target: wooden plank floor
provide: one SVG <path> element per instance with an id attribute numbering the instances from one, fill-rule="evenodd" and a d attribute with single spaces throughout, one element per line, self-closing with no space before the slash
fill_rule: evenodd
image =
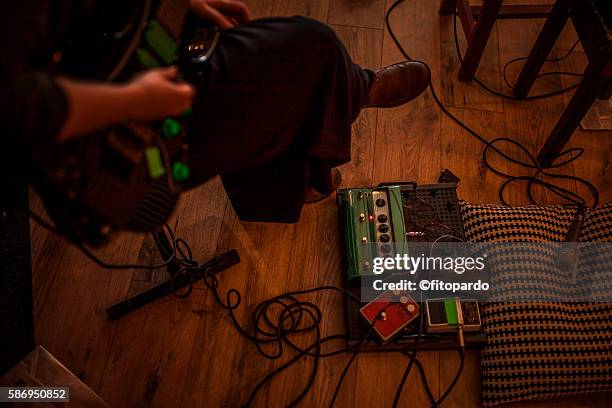
<path id="1" fill-rule="evenodd" d="M 256 383 L 282 362 L 271 362 L 258 355 L 254 346 L 239 336 L 225 312 L 214 303 L 211 293 L 199 284 L 188 299 L 165 298 L 117 322 L 107 322 L 104 308 L 165 278 L 159 274 L 127 271 L 107 271 L 92 264 L 75 248 L 32 223 L 36 339 L 114 407 L 154 406 L 159 407 L 235 407 L 245 402 Z M 243 306 L 235 314 L 244 323 L 251 309 L 260 301 L 285 291 L 341 283 L 340 246 L 334 200 L 306 207 L 298 225 L 242 223 L 237 219 L 218 179 L 214 180 L 182 197 L 172 223 L 178 234 L 190 243 L 197 259 L 205 259 L 234 247 L 241 253 L 242 263 L 221 276 L 221 290 L 236 288 L 243 293 Z M 502 180 L 482 164 L 481 145 L 440 112 L 428 91 L 417 100 L 396 110 L 365 110 L 354 125 L 353 161 L 341 168 L 344 187 L 368 185 L 384 181 L 415 180 L 420 183 L 434 182 L 445 167 L 461 177 L 459 196 L 475 202 L 498 202 L 497 189 Z M 571 95 L 533 102 L 505 101 L 485 93 L 475 84 L 458 82 L 451 17 L 437 15 L 438 0 L 407 0 L 390 19 L 401 41 L 412 56 L 430 63 L 435 87 L 450 111 L 489 139 L 504 136 L 515 138 L 537 152 Z M 256 16 L 304 14 L 330 24 L 359 64 L 373 69 L 403 59 L 384 28 L 384 15 L 392 0 L 249 0 Z M 369 407 L 390 406 L 406 362 L 392 355 L 360 354 L 347 374 L 336 405 L 340 407 Z M 495 89 L 508 92 L 499 72 L 507 60 L 527 53 L 543 21 L 501 21 L 495 27 L 478 75 Z M 612 200 L 610 160 L 612 153 L 612 133 L 578 131 L 570 143 L 586 148 L 585 156 L 562 172 L 587 177 L 599 188 L 602 202 Z M 305 360 L 264 389 L 254 405 L 273 407 L 287 405 L 304 384 L 312 362 Z M 112 244 L 99 251 L 99 255 L 112 262 L 154 261 L 152 241 L 136 234 L 121 234 Z M 322 361 L 313 389 L 302 404 L 307 407 L 326 407 L 349 356 L 339 355 Z M 478 353 L 468 352 L 464 374 L 443 407 L 474 407 L 479 405 L 480 382 Z M 424 352 L 420 355 L 434 395 L 439 396 L 449 384 L 459 361 L 454 352 Z M 311 295 L 323 311 L 324 335 L 343 332 L 342 301 L 336 294 Z M 610 407 L 612 397 L 600 395 L 592 397 L 508 405 L 512 407 Z M 428 406 L 425 392 L 413 371 L 403 392 L 401 406 L 412 407 Z M 582 71 L 585 55 L 577 51 L 569 58 L 546 69 Z M 536 92 L 570 85 L 574 79 L 552 76 L 537 85 Z M 511 185 L 507 197 L 513 205 L 528 202 L 522 185 Z M 558 55 L 571 46 L 576 35 L 568 28 L 554 50 Z M 536 196 L 549 204 L 558 202 L 554 196 L 538 191 Z M 508 171 L 521 171 L 494 157 L 493 163 Z M 34 196 L 31 207 L 40 213 L 41 203 Z M 509 70 L 513 80 L 521 64 Z M 583 192 L 574 182 L 564 186 Z"/>

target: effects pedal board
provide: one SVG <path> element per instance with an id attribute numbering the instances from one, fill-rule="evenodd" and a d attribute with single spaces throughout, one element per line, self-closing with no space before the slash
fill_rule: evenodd
<path id="1" fill-rule="evenodd" d="M 361 279 L 373 276 L 371 266 L 375 257 L 394 256 L 396 252 L 403 252 L 409 242 L 426 242 L 437 236 L 428 236 L 421 230 L 424 225 L 443 226 L 444 230 L 437 235 L 450 234 L 463 237 L 463 226 L 460 215 L 455 183 L 438 184 L 415 186 L 411 184 L 385 185 L 374 188 L 341 189 L 337 191 L 337 202 L 342 233 L 346 251 L 346 274 L 349 287 L 359 287 Z"/>
<path id="2" fill-rule="evenodd" d="M 436 237 L 435 233 L 427 234 L 421 230 L 424 225 L 443 226 L 445 231 L 438 231 L 438 235 L 450 234 L 463 238 L 463 227 L 456 190 L 456 183 L 422 185 L 396 183 L 382 185 L 372 188 L 357 188 L 341 189 L 337 191 L 337 201 L 342 237 L 344 242 L 345 280 L 347 289 L 357 297 L 361 297 L 361 283 L 373 278 L 372 266 L 375 258 L 393 256 L 397 253 L 409 253 L 411 242 L 430 242 Z M 437 331 L 428 330 L 426 304 L 420 304 L 406 293 L 385 292 L 371 302 L 365 302 L 360 305 L 349 300 L 345 302 L 348 341 L 350 345 L 358 344 L 371 330 L 376 341 L 366 348 L 391 347 L 405 347 L 414 342 L 418 335 L 421 318 L 425 319 L 420 344 L 423 349 L 447 349 L 457 347 L 456 327 Z M 478 347 L 485 342 L 486 338 L 480 324 L 480 310 L 477 302 L 462 303 L 460 307 L 467 307 L 464 314 L 473 317 L 476 310 L 478 318 L 478 326 L 464 327 L 466 347 Z M 406 303 L 414 306 L 412 312 L 402 305 L 402 297 L 410 300 Z M 384 317 L 374 321 L 375 315 L 384 312 Z M 390 310 L 381 310 L 386 307 Z"/>

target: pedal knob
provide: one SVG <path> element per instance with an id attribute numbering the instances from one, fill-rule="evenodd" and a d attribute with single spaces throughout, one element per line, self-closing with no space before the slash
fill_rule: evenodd
<path id="1" fill-rule="evenodd" d="M 380 241 L 386 243 L 390 241 L 390 236 L 386 234 L 382 234 L 379 238 Z"/>
<path id="2" fill-rule="evenodd" d="M 178 182 L 184 181 L 188 179 L 190 175 L 190 170 L 188 166 L 184 163 L 180 162 L 175 162 L 172 169 L 173 175 L 174 180 Z"/>
<path id="3" fill-rule="evenodd" d="M 384 199 L 380 198 L 376 200 L 375 203 L 378 207 L 384 207 L 386 203 L 386 201 Z"/>
<path id="4" fill-rule="evenodd" d="M 387 233 L 389 230 L 389 226 L 385 224 L 383 224 L 379 226 L 378 230 L 382 233 Z"/>
<path id="5" fill-rule="evenodd" d="M 388 219 L 387 215 L 383 214 L 379 214 L 381 215 L 378 215 L 377 219 L 379 223 L 385 223 L 389 220 Z"/>
<path id="6" fill-rule="evenodd" d="M 162 131 L 163 135 L 167 138 L 171 138 L 180 134 L 181 132 L 181 125 L 179 121 L 175 119 L 170 118 L 166 118 L 163 122 L 162 127 Z"/>

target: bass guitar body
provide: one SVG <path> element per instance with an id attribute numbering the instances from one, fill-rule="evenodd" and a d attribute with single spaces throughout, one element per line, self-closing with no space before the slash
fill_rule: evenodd
<path id="1" fill-rule="evenodd" d="M 111 232 L 118 229 L 151 230 L 164 223 L 174 208 L 177 196 L 190 174 L 188 156 L 190 111 L 178 117 L 169 117 L 155 123 L 131 123 L 112 127 L 65 142 L 39 146 L 32 153 L 37 171 L 34 184 L 58 230 L 71 240 L 92 245 L 104 244 Z M 203 65 L 215 48 L 219 33 L 215 29 L 198 25 L 187 18 L 186 0 L 137 0 L 133 1 L 107 0 L 98 4 L 77 31 L 64 46 L 54 54 L 54 69 L 59 73 L 80 78 L 111 81 L 125 81 L 145 69 L 177 64 L 183 79 L 195 83 L 202 74 Z"/>

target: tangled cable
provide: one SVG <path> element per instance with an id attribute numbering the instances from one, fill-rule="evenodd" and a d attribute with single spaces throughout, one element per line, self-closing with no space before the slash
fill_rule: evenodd
<path id="1" fill-rule="evenodd" d="M 288 361 L 273 370 L 258 382 L 242 406 L 250 407 L 264 387 L 268 385 L 280 374 L 303 358 L 308 356 L 313 360 L 306 384 L 287 406 L 294 407 L 306 397 L 312 388 L 317 375 L 321 358 L 326 358 L 349 352 L 351 355 L 340 376 L 329 403 L 330 408 L 334 406 L 347 373 L 359 353 L 370 341 L 376 320 L 380 318 L 386 307 L 381 310 L 373 323 L 369 325 L 366 333 L 356 345 L 338 348 L 327 352 L 322 350 L 323 345 L 336 341 L 347 341 L 346 334 L 335 334 L 323 336 L 321 329 L 323 313 L 315 303 L 303 300 L 298 297 L 318 292 L 330 291 L 344 296 L 346 300 L 361 305 L 361 299 L 345 289 L 330 285 L 288 292 L 265 300 L 257 304 L 250 314 L 250 330 L 244 327 L 237 318 L 235 312 L 242 304 L 242 295 L 237 289 L 231 288 L 222 296 L 217 275 L 213 273 L 204 273 L 203 283 L 212 293 L 217 304 L 226 311 L 233 325 L 242 337 L 254 344 L 259 354 L 270 360 L 276 360 L 282 357 L 287 349 L 295 353 Z M 432 407 L 438 407 L 448 396 L 460 377 L 464 364 L 464 351 L 460 349 L 460 365 L 453 381 L 439 399 L 435 399 L 428 384 L 423 367 L 417 357 L 419 341 L 423 333 L 423 316 L 421 310 L 419 332 L 412 347 L 399 350 L 384 350 L 404 354 L 409 360 L 396 393 L 393 407 L 397 407 L 411 369 L 414 364 L 418 367 L 421 380 L 425 388 Z M 314 341 L 305 347 L 299 347 L 292 338 L 306 335 L 314 335 Z M 193 273 L 199 266 L 191 259 L 186 259 L 191 266 L 185 268 L 184 273 Z"/>
<path id="2" fill-rule="evenodd" d="M 143 269 L 150 270 L 164 267 L 174 260 L 181 267 L 171 278 L 173 283 L 179 276 L 190 276 L 186 291 L 182 292 L 172 284 L 172 294 L 178 298 L 185 298 L 191 294 L 195 281 L 193 275 L 202 276 L 203 283 L 212 293 L 216 304 L 226 311 L 233 325 L 242 337 L 254 344 L 259 354 L 270 360 L 276 360 L 282 357 L 287 348 L 295 353 L 288 361 L 273 370 L 257 383 L 242 406 L 249 408 L 265 386 L 270 384 L 276 377 L 304 357 L 310 357 L 313 362 L 306 384 L 287 406 L 294 407 L 306 397 L 312 388 L 318 372 L 320 359 L 350 352 L 351 356 L 345 366 L 337 383 L 329 404 L 330 408 L 334 406 L 347 373 L 360 351 L 369 343 L 376 320 L 380 318 L 386 307 L 381 310 L 360 341 L 354 346 L 341 347 L 324 353 L 321 348 L 326 344 L 335 341 L 348 342 L 346 334 L 322 335 L 323 312 L 314 302 L 300 300 L 298 297 L 318 292 L 330 291 L 344 296 L 346 301 L 355 302 L 361 306 L 361 299 L 345 289 L 330 285 L 288 292 L 265 300 L 256 305 L 250 316 L 251 331 L 244 327 L 237 318 L 235 312 L 242 303 L 242 295 L 236 288 L 230 288 L 223 297 L 219 288 L 218 273 L 194 260 L 192 251 L 186 240 L 176 237 L 169 225 L 163 225 L 172 244 L 171 255 L 160 264 L 154 265 L 130 264 L 112 264 L 100 259 L 83 245 L 77 245 L 87 257 L 100 266 L 111 269 Z M 429 386 L 422 364 L 417 357 L 419 342 L 423 332 L 423 316 L 420 310 L 420 325 L 418 335 L 412 348 L 396 349 L 382 349 L 377 352 L 398 352 L 406 356 L 409 360 L 396 393 L 393 407 L 397 407 L 407 379 L 413 365 L 418 367 L 420 377 L 433 408 L 437 408 L 448 395 L 457 382 L 463 368 L 463 351 L 460 349 L 461 359 L 459 368 L 454 380 L 440 398 L 436 401 Z M 314 341 L 305 347 L 298 346 L 293 337 L 314 334 Z M 58 230 L 32 211 L 31 217 L 43 227 L 59 235 Z M 272 346 L 272 351 L 266 350 Z"/>

